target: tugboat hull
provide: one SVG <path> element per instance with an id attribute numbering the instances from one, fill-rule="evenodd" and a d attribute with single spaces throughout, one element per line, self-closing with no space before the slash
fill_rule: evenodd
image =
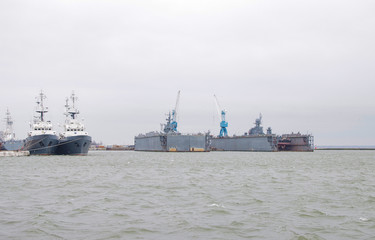
<path id="1" fill-rule="evenodd" d="M 56 152 L 57 155 L 86 155 L 88 154 L 88 150 L 91 144 L 92 140 L 90 136 L 71 136 L 60 139 L 59 142 Z"/>
<path id="2" fill-rule="evenodd" d="M 25 143 L 23 150 L 26 150 L 30 152 L 30 155 L 54 155 L 56 152 L 56 150 L 58 142 L 58 137 L 55 135 L 43 134 L 45 135 L 37 135 L 26 138 Z"/>

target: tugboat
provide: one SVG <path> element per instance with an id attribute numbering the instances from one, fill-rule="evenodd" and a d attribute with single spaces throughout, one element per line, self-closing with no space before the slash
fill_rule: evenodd
<path id="1" fill-rule="evenodd" d="M 30 125 L 32 129 L 28 132 L 28 136 L 25 140 L 25 143 L 23 149 L 29 151 L 31 155 L 55 155 L 58 142 L 58 137 L 56 133 L 53 129 L 52 123 L 45 120 L 45 115 L 48 111 L 48 107 L 44 107 L 44 99 L 46 99 L 45 94 L 41 91 L 37 99 L 37 107 L 36 111 L 39 115 L 39 116 L 34 117 L 34 122 Z"/>
<path id="2" fill-rule="evenodd" d="M 10 114 L 9 109 L 7 109 L 5 121 L 6 122 L 6 126 L 5 130 L 2 135 L 3 135 L 2 140 L 2 147 L 0 147 L 1 150 L 12 151 L 16 151 L 20 150 L 23 146 L 24 144 L 24 140 L 16 140 L 15 138 L 15 134 L 13 130 L 13 121 Z"/>
<path id="3" fill-rule="evenodd" d="M 79 114 L 79 110 L 75 106 L 77 98 L 73 92 L 70 98 L 72 103 L 73 104 L 69 105 L 69 98 L 66 99 L 66 104 L 65 106 L 66 110 L 65 114 L 66 118 L 64 126 L 64 132 L 60 134 L 59 142 L 56 153 L 58 155 L 87 155 L 90 146 L 92 141 L 92 139 L 85 130 L 85 127 L 83 123 L 77 119 L 77 115 Z"/>

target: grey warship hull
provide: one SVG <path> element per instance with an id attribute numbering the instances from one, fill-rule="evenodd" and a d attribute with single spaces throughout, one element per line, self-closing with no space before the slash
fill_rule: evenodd
<path id="1" fill-rule="evenodd" d="M 155 135 L 149 136 L 144 135 L 135 137 L 135 151 L 149 151 L 172 152 L 202 152 L 210 150 L 208 141 L 209 141 L 208 135 L 194 135 L 172 134 L 159 134 Z"/>
<path id="2" fill-rule="evenodd" d="M 27 137 L 24 144 L 23 149 L 30 152 L 30 155 L 53 155 L 56 153 L 56 149 L 58 144 L 58 138 L 56 135 L 44 134 L 43 135 L 39 135 Z"/>
<path id="3" fill-rule="evenodd" d="M 1 150 L 10 151 L 15 151 L 22 150 L 22 148 L 24 145 L 24 140 L 8 140 L 10 141 L 6 141 L 2 142 L 2 147 L 0 148 Z"/>
<path id="4" fill-rule="evenodd" d="M 270 135 L 248 136 L 219 137 L 215 137 L 211 139 L 211 150 L 216 151 L 249 151 L 270 152 L 277 151 L 277 143 L 276 136 L 273 134 Z"/>
<path id="5" fill-rule="evenodd" d="M 60 139 L 56 151 L 56 155 L 86 155 L 88 154 L 88 150 L 91 144 L 92 140 L 90 136 L 72 136 Z"/>

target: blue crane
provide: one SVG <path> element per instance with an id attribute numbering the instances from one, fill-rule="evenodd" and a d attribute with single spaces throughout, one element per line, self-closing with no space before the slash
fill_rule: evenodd
<path id="1" fill-rule="evenodd" d="M 177 132 L 177 116 L 179 104 L 180 92 L 179 90 L 178 92 L 176 102 L 175 108 L 172 111 L 172 120 L 171 124 L 172 130 L 173 132 Z"/>
<path id="2" fill-rule="evenodd" d="M 225 121 L 226 110 L 221 108 L 220 106 L 217 98 L 216 95 L 214 95 L 215 99 L 215 101 L 218 113 L 220 118 L 221 118 L 220 127 L 221 127 L 219 137 L 227 137 L 228 135 L 227 131 L 228 123 L 229 122 Z"/>
<path id="3" fill-rule="evenodd" d="M 179 103 L 180 91 L 178 91 L 178 93 L 175 107 L 172 111 L 172 115 L 170 111 L 166 120 L 168 122 L 165 124 L 160 125 L 165 127 L 164 128 L 163 131 L 168 134 L 169 133 L 177 133 L 177 115 Z"/>

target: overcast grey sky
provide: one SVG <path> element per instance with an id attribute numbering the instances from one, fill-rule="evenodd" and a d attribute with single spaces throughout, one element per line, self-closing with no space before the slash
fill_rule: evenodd
<path id="1" fill-rule="evenodd" d="M 213 95 L 217 95 L 221 105 L 227 110 L 228 134 L 242 134 L 251 128 L 256 117 L 262 112 L 264 128 L 271 126 L 274 133 L 307 132 L 314 134 L 316 145 L 375 145 L 375 1 L 371 0 L 246 0 L 216 1 L 194 0 L 185 1 L 167 0 L 122 1 L 118 0 L 2 0 L 0 4 L 0 115 L 4 116 L 8 106 L 15 121 L 14 127 L 18 138 L 25 138 L 35 106 L 35 98 L 41 89 L 45 92 L 50 111 L 48 117 L 60 131 L 58 124 L 63 123 L 65 98 L 74 90 L 78 96 L 81 116 L 94 140 L 110 144 L 132 144 L 135 135 L 159 129 L 166 113 L 174 107 L 177 91 L 181 89 L 179 131 L 186 133 L 210 131 L 219 134 L 219 120 L 215 107 Z"/>

